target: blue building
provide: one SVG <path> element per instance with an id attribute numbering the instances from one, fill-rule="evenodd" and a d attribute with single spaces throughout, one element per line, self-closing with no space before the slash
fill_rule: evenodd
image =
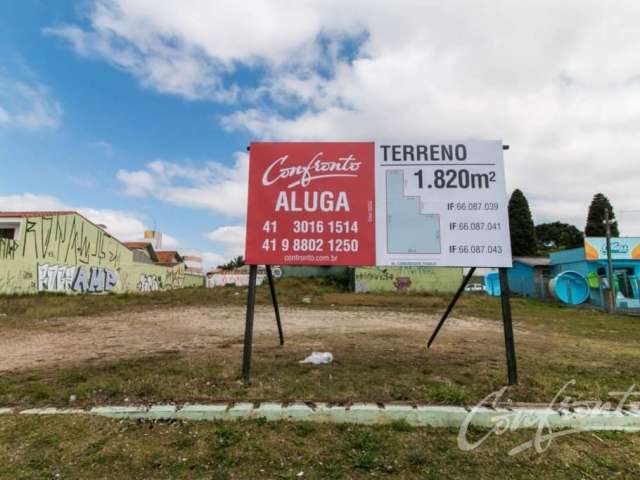
<path id="1" fill-rule="evenodd" d="M 510 291 L 517 294 L 527 297 L 544 299 L 549 297 L 548 284 L 551 278 L 550 258 L 546 257 L 514 257 L 513 262 L 513 267 L 508 270 L 508 279 Z"/>
<path id="2" fill-rule="evenodd" d="M 551 253 L 549 257 L 514 257 L 513 267 L 508 270 L 509 285 L 512 292 L 528 297 L 544 299 L 555 296 L 566 302 L 563 289 L 571 287 L 571 282 L 578 282 L 580 288 L 588 289 L 583 298 L 595 306 L 605 308 L 605 293 L 609 286 L 607 264 L 606 239 L 598 237 L 587 237 L 582 247 Z M 614 282 L 617 307 L 623 309 L 640 309 L 640 237 L 622 237 L 613 239 L 611 244 Z M 550 281 L 557 279 L 551 288 L 557 290 L 560 278 L 565 282 L 559 295 L 549 289 Z M 557 276 L 566 272 L 576 272 L 566 274 L 561 277 Z"/>
<path id="3" fill-rule="evenodd" d="M 590 291 L 590 301 L 594 306 L 605 307 L 605 290 L 609 287 L 608 276 L 606 246 L 606 239 L 598 237 L 587 237 L 583 247 L 552 253 L 550 259 L 553 275 L 566 271 L 574 271 L 582 275 L 587 281 Z M 611 244 L 613 271 L 613 278 L 616 295 L 616 301 L 617 307 L 625 309 L 640 309 L 640 237 L 623 237 L 611 239 Z"/>

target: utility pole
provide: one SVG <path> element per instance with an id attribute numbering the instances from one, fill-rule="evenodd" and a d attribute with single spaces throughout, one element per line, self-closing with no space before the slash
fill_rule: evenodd
<path id="1" fill-rule="evenodd" d="M 613 269 L 611 249 L 611 223 L 609 213 L 609 209 L 605 208 L 606 239 L 606 248 L 608 269 L 609 297 L 609 313 L 616 313 L 616 295 L 614 282 L 613 277 Z"/>

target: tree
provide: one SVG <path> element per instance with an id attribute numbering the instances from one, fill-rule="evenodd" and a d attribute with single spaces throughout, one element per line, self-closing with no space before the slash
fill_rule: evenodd
<path id="1" fill-rule="evenodd" d="M 584 236 L 582 232 L 572 225 L 556 221 L 556 222 L 540 224 L 535 227 L 535 231 L 539 250 L 562 249 L 576 248 L 582 246 L 584 242 Z"/>
<path id="2" fill-rule="evenodd" d="M 585 232 L 585 236 L 602 237 L 606 236 L 606 225 L 604 224 L 605 216 L 605 209 L 609 209 L 609 214 L 610 220 L 615 220 L 615 214 L 611 205 L 607 197 L 601 193 L 597 193 L 593 198 L 589 208 Z M 611 233 L 612 237 L 619 237 L 618 223 L 614 221 L 611 225 Z"/>
<path id="3" fill-rule="evenodd" d="M 233 270 L 237 268 L 241 267 L 246 264 L 245 263 L 243 256 L 237 256 L 228 262 L 224 264 L 219 266 L 220 269 L 225 270 Z"/>
<path id="4" fill-rule="evenodd" d="M 512 252 L 512 256 L 531 256 L 536 254 L 537 250 L 535 231 L 531 213 L 528 202 L 521 190 L 517 189 L 512 194 L 508 206 Z"/>

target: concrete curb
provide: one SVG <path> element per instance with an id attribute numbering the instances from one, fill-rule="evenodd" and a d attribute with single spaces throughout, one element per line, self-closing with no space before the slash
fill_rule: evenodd
<path id="1" fill-rule="evenodd" d="M 239 402 L 201 405 L 106 406 L 92 408 L 88 410 L 72 408 L 38 408 L 26 409 L 0 408 L 0 414 L 39 415 L 94 415 L 118 419 L 208 421 L 230 421 L 263 419 L 267 421 L 306 421 L 322 423 L 347 423 L 377 425 L 403 421 L 410 425 L 446 428 L 458 428 L 466 422 L 470 426 L 486 428 L 502 428 L 511 430 L 544 428 L 555 429 L 602 430 L 640 432 L 640 410 L 611 410 L 580 408 L 569 410 L 556 410 L 548 408 L 473 408 L 449 406 L 432 406 L 361 403 L 344 406 L 321 403 L 297 403 L 262 402 L 258 404 Z"/>

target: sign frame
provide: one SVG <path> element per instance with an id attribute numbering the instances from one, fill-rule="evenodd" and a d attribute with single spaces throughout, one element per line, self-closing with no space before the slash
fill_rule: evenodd
<path id="1" fill-rule="evenodd" d="M 255 142 L 251 143 L 245 253 L 246 263 L 321 266 L 440 266 L 463 267 L 512 267 L 502 141 L 465 140 L 460 142 Z"/>
<path id="2" fill-rule="evenodd" d="M 509 286 L 506 266 L 499 266 L 499 273 L 501 292 L 501 309 L 504 334 L 508 385 L 514 385 L 518 384 L 515 344 L 514 340 Z M 247 300 L 242 369 L 242 378 L 245 383 L 249 383 L 251 374 L 251 364 L 253 337 L 253 328 L 255 312 L 256 284 L 258 263 L 248 263 L 250 268 Z M 475 271 L 476 267 L 472 266 L 462 282 L 460 286 L 437 325 L 427 344 L 427 348 L 430 347 L 458 300 Z M 279 336 L 279 346 L 284 347 L 284 338 L 274 280 L 272 274 L 271 265 L 267 264 L 266 268 Z M 502 150 L 509 150 L 510 146 L 502 144 Z M 246 147 L 249 152 L 251 147 Z"/>

